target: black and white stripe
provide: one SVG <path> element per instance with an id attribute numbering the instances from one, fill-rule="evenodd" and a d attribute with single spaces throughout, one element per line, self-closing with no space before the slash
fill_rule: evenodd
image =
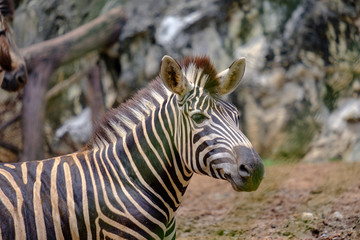
<path id="1" fill-rule="evenodd" d="M 238 124 L 238 113 L 235 107 L 221 100 L 217 92 L 207 88 L 209 81 L 219 81 L 220 77 L 207 70 L 212 67 L 207 58 L 195 58 L 182 65 L 172 65 L 169 69 L 175 66 L 177 72 L 166 75 L 160 74 L 163 82 L 170 75 L 178 74 L 180 69 L 189 86 L 185 89 L 177 88 L 173 92 L 164 86 L 160 79 L 154 81 L 147 90 L 140 92 L 135 98 L 118 109 L 111 112 L 99 129 L 87 148 L 80 152 L 47 160 L 0 165 L 0 238 L 5 239 L 164 239 L 175 239 L 175 221 L 174 214 L 181 202 L 184 193 L 194 172 L 228 180 L 232 183 L 235 190 L 256 190 L 263 175 L 263 167 L 260 159 L 245 136 L 240 132 Z M 246 157 L 240 161 L 252 163 L 237 163 L 240 154 Z M 246 173 L 241 173 L 241 164 L 245 164 L 244 168 L 249 168 Z M 171 79 L 171 83 L 164 84 L 171 87 L 175 80 Z M 243 178 L 238 182 L 238 172 Z M 161 68 L 168 67 L 165 63 Z"/>

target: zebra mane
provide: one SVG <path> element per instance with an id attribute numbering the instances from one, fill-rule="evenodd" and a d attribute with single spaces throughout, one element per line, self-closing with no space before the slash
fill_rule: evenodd
<path id="1" fill-rule="evenodd" d="M 145 88 L 141 90 L 130 99 L 116 108 L 109 110 L 103 119 L 95 127 L 93 136 L 87 147 L 90 148 L 99 148 L 103 145 L 113 142 L 118 138 L 122 138 L 140 122 L 148 116 L 171 94 L 165 87 L 159 77 L 154 80 Z"/>
<path id="2" fill-rule="evenodd" d="M 217 88 L 220 84 L 216 69 L 207 56 L 203 56 L 201 57 L 187 57 L 182 60 L 180 64 L 187 79 L 192 83 L 201 87 L 205 90 L 212 95 L 217 95 Z"/>
<path id="3" fill-rule="evenodd" d="M 116 108 L 109 110 L 105 116 L 95 127 L 93 136 L 86 148 L 87 149 L 99 148 L 125 136 L 130 131 L 137 126 L 137 124 L 147 117 L 172 94 L 164 85 L 160 77 L 158 77 L 145 88 L 141 90 L 130 99 Z M 218 78 L 216 77 L 217 73 L 214 67 L 211 63 L 208 57 L 185 57 L 180 63 L 181 66 L 186 77 L 192 84 L 200 86 L 212 95 L 216 94 L 216 88 L 219 84 Z"/>

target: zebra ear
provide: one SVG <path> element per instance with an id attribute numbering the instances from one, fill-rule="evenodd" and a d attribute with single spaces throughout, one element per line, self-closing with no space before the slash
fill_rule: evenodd
<path id="1" fill-rule="evenodd" d="M 165 86 L 172 92 L 180 96 L 181 97 L 183 96 L 191 90 L 191 86 L 182 72 L 181 67 L 174 59 L 167 55 L 165 55 L 162 59 L 161 63 L 160 72 L 160 76 Z"/>
<path id="2" fill-rule="evenodd" d="M 245 64 L 246 66 L 245 58 L 239 58 L 239 59 L 233 62 L 229 68 L 219 73 L 217 76 L 219 79 L 220 83 L 218 87 L 218 93 L 221 95 L 225 95 L 229 94 L 235 90 L 238 86 L 240 82 L 243 77 L 245 70 Z"/>

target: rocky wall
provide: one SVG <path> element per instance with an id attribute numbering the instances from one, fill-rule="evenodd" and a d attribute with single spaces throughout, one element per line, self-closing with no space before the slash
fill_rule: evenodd
<path id="1" fill-rule="evenodd" d="M 128 4 L 129 22 L 119 41 L 131 50 L 120 52 L 123 69 L 122 77 L 128 82 L 136 82 L 143 85 L 158 73 L 160 60 L 164 53 L 179 57 L 190 55 L 209 55 L 218 69 L 224 69 L 236 58 L 245 56 L 247 60 L 247 67 L 243 84 L 230 98 L 242 111 L 242 128 L 259 152 L 266 158 L 300 159 L 305 157 L 306 161 L 323 161 L 337 158 L 352 161 L 360 157 L 356 157 L 359 147 L 358 113 L 360 109 L 356 103 L 359 94 L 360 48 L 360 6 L 353 1 L 292 1 L 288 3 L 280 1 L 214 1 L 160 1 L 156 6 L 156 11 L 152 11 L 153 3 L 141 4 L 141 10 L 137 11 L 140 4 L 134 1 Z M 329 121 L 345 121 L 342 130 L 348 134 L 333 134 L 334 139 L 329 138 Z M 353 102 L 351 123 L 340 114 L 348 106 L 345 102 Z M 319 142 L 324 138 L 328 140 L 325 148 Z M 331 153 L 326 148 L 332 148 Z"/>
<path id="2" fill-rule="evenodd" d="M 350 0 L 300 0 L 287 2 L 275 0 L 237 0 L 229 1 L 213 0 L 203 1 L 199 0 L 95 1 L 32 1 L 23 1 L 17 10 L 14 25 L 16 35 L 20 46 L 26 46 L 65 33 L 102 13 L 115 4 L 123 4 L 128 20 L 119 38 L 119 44 L 113 48 L 111 54 L 101 54 L 99 58 L 102 67 L 105 101 L 108 108 L 119 104 L 157 75 L 161 58 L 165 53 L 179 59 L 187 55 L 208 55 L 218 70 L 226 69 L 237 57 L 247 57 L 247 67 L 242 86 L 228 98 L 242 111 L 242 129 L 264 158 L 279 159 L 304 159 L 308 161 L 322 161 L 338 159 L 349 161 L 360 160 L 360 102 L 360 5 Z M 86 93 L 86 80 L 82 81 L 48 103 L 48 144 L 56 149 L 59 139 L 54 140 L 55 131 L 68 119 L 85 112 L 86 104 L 83 100 Z M 53 84 L 81 69 L 87 63 L 84 59 L 60 69 L 54 75 Z M 60 152 L 73 151 L 65 143 Z M 63 108 L 60 115 L 57 107 L 60 101 Z"/>

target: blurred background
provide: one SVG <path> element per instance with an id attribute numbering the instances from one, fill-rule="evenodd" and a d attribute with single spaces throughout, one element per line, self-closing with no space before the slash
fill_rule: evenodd
<path id="1" fill-rule="evenodd" d="M 51 89 L 64 82 L 68 83 L 45 99 L 42 151 L 37 157 L 43 158 L 72 152 L 82 148 L 92 136 L 93 121 L 107 109 L 117 106 L 157 76 L 162 55 L 167 54 L 177 59 L 189 55 L 208 55 L 218 70 L 226 69 L 236 58 L 243 57 L 247 59 L 246 73 L 241 86 L 229 98 L 242 112 L 242 129 L 265 161 L 291 160 L 312 162 L 341 160 L 346 161 L 360 161 L 360 5 L 354 0 L 333 1 L 295 0 L 286 2 L 275 0 L 244 0 L 228 1 L 212 0 L 208 1 L 168 0 L 129 1 L 123 0 L 81 0 L 49 1 L 31 0 L 25 1 L 15 1 L 15 15 L 13 23 L 14 37 L 18 46 L 24 50 L 30 46 L 65 34 L 119 6 L 123 8 L 126 21 L 122 26 L 114 45 L 81 54 L 74 60 L 56 68 L 50 77 L 47 89 Z M 23 92 L 10 93 L 0 90 L 0 142 L 0 160 L 6 162 L 18 161 L 22 153 L 22 130 L 21 117 L 9 123 L 16 114 L 21 115 Z M 89 87 L 89 74 L 95 68 L 99 71 L 101 97 L 96 109 L 90 107 L 92 96 Z"/>
<path id="2" fill-rule="evenodd" d="M 216 215 L 197 211 L 206 201 L 209 211 L 216 206 L 220 212 L 230 204 L 233 214 L 223 226 L 212 226 L 211 231 L 219 238 L 225 236 L 242 236 L 250 229 L 270 229 L 259 237 L 275 234 L 279 225 L 302 230 L 301 234 L 285 230 L 280 230 L 280 236 L 300 238 L 306 236 L 330 239 L 335 236 L 360 237 L 360 202 L 359 164 L 354 163 L 360 160 L 360 3 L 356 0 L 294 0 L 290 1 L 270 0 L 149 0 L 145 1 L 133 0 L 16 0 L 13 27 L 15 41 L 27 60 L 29 75 L 28 85 L 17 93 L 0 90 L 0 162 L 10 162 L 46 158 L 76 151 L 84 147 L 91 137 L 94 125 L 108 109 L 118 106 L 158 75 L 161 58 L 166 54 L 178 59 L 190 55 L 208 55 L 219 72 L 227 67 L 237 58 L 245 56 L 247 63 L 245 75 L 241 86 L 227 98 L 238 107 L 241 113 L 241 127 L 263 159 L 267 167 L 267 177 L 257 194 L 241 195 L 243 202 L 230 190 L 221 186 L 212 194 L 198 194 L 212 187 L 198 183 L 201 189 L 188 191 L 208 198 L 200 201 L 201 206 L 194 208 L 194 201 L 187 201 L 193 208 L 180 210 L 180 230 L 184 236 L 193 236 L 193 225 L 204 227 L 197 220 L 207 216 L 214 221 Z M 69 48 L 75 56 L 51 69 L 45 80 L 45 90 L 40 94 L 35 92 L 39 86 L 30 82 L 43 76 L 41 65 L 44 69 L 54 61 L 51 54 L 39 64 L 27 55 L 32 52 L 34 44 L 41 54 L 46 54 L 46 47 L 42 48 L 44 41 L 61 37 L 96 19 L 109 16 L 109 11 L 122 8 L 123 20 L 116 23 L 116 38 L 109 44 L 100 44 L 98 48 L 82 50 Z M 89 29 L 86 36 L 76 41 L 90 43 L 105 37 L 112 25 L 105 25 L 99 30 Z M 31 110 L 36 98 L 44 107 L 33 112 L 41 123 L 40 127 L 25 118 L 23 106 Z M 24 121 L 33 128 L 34 133 L 24 138 Z M 283 163 L 317 163 L 293 166 L 282 168 Z M 265 219 L 265 223 L 255 222 L 255 218 Z M 339 235 L 335 230 L 350 229 Z M 26 96 L 30 93 L 34 96 L 30 102 Z M 193 212 L 195 221 L 187 221 Z M 246 209 L 248 202 L 256 204 Z M 257 211 L 244 215 L 249 209 Z M 25 150 L 28 145 L 34 152 Z M 230 220 L 235 221 L 237 225 L 231 225 Z M 213 205 L 224 200 L 220 205 Z M 305 225 L 298 225 L 297 220 Z"/>

